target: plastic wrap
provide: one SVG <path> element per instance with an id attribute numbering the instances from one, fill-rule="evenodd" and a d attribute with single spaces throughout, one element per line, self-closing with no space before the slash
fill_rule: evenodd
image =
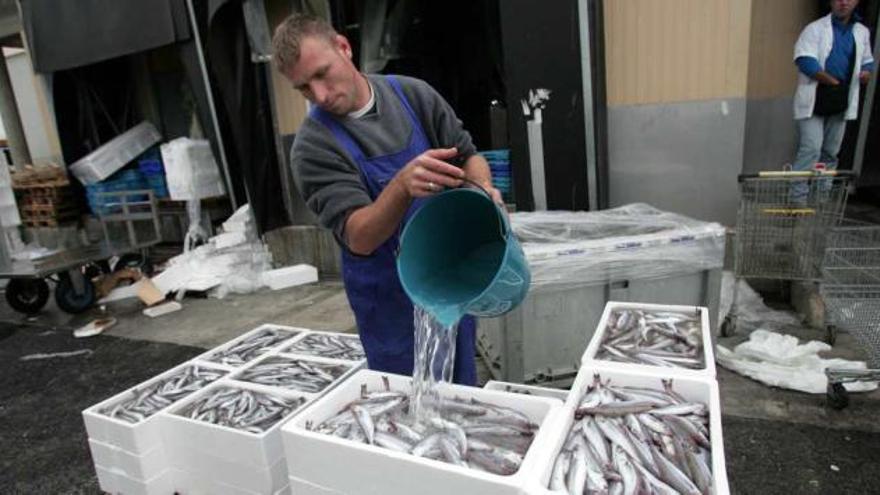
<path id="1" fill-rule="evenodd" d="M 659 210 L 646 204 L 636 203 L 613 209 L 594 212 L 574 212 L 562 211 L 514 213 L 510 215 L 512 227 L 522 245 L 529 263 L 532 277 L 532 290 L 554 289 L 632 279 L 654 278 L 718 268 L 723 265 L 725 236 L 725 228 L 719 224 L 703 222 L 680 215 Z"/>

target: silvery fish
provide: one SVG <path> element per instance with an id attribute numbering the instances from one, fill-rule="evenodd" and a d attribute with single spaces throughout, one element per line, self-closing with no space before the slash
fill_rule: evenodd
<path id="1" fill-rule="evenodd" d="M 339 377 L 349 370 L 350 366 L 335 364 L 330 364 L 278 356 L 269 358 L 248 368 L 233 378 L 243 381 L 313 393 L 317 393 L 323 390 Z"/>
<path id="2" fill-rule="evenodd" d="M 709 411 L 705 404 L 687 400 L 675 391 L 672 380 L 662 380 L 659 388 L 615 386 L 602 381 L 600 375 L 595 375 L 579 403 L 567 438 L 556 459 L 547 485 L 552 491 L 562 493 L 609 493 L 708 494 L 712 492 L 713 478 L 711 467 L 711 440 L 708 427 Z M 638 321 L 638 315 L 628 315 L 623 320 Z"/>
<path id="3" fill-rule="evenodd" d="M 328 358 L 352 361 L 357 361 L 365 359 L 365 354 L 358 335 L 342 336 L 325 333 L 316 332 L 308 335 L 299 340 L 285 350 L 285 352 L 297 354 L 317 356 Z"/>
<path id="4" fill-rule="evenodd" d="M 247 389 L 228 386 L 222 386 L 215 389 L 209 394 L 199 398 L 180 409 L 176 414 L 197 420 L 212 423 L 253 433 L 262 433 L 281 421 L 295 411 L 306 402 L 305 398 L 299 397 L 283 397 Z"/>
<path id="5" fill-rule="evenodd" d="M 239 342 L 208 357 L 209 361 L 235 367 L 240 366 L 252 360 L 268 350 L 300 333 L 298 331 L 279 328 L 267 328 Z"/>
<path id="6" fill-rule="evenodd" d="M 191 365 L 170 376 L 141 387 L 137 387 L 132 391 L 132 395 L 100 411 L 101 413 L 111 417 L 132 423 L 139 422 L 196 391 L 200 390 L 210 383 L 222 377 L 227 372 L 195 365 Z"/>
<path id="7" fill-rule="evenodd" d="M 705 366 L 702 343 L 701 315 L 699 311 L 683 313 L 642 309 L 620 309 L 612 312 L 608 319 L 603 340 L 594 359 L 632 363 L 674 368 L 701 369 Z"/>
<path id="8" fill-rule="evenodd" d="M 437 403 L 429 403 L 428 415 L 417 421 L 410 415 L 410 400 L 406 392 L 390 390 L 386 383 L 386 389 L 371 391 L 362 385 L 361 396 L 347 405 L 336 415 L 317 425 L 307 425 L 311 430 L 399 451 L 405 451 L 412 455 L 436 460 L 506 476 L 517 472 L 538 428 L 526 415 L 514 409 L 476 400 L 455 397 L 444 398 Z"/>

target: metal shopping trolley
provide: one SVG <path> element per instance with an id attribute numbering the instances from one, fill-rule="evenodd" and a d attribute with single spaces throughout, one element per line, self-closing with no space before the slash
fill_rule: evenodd
<path id="1" fill-rule="evenodd" d="M 848 405 L 848 398 L 844 383 L 880 380 L 880 225 L 847 223 L 828 232 L 822 267 L 822 278 L 820 289 L 826 308 L 826 322 L 831 336 L 839 328 L 852 334 L 860 346 L 866 350 L 868 361 L 867 369 L 858 370 L 848 369 L 827 369 L 828 385 L 827 399 L 831 406 L 840 409 Z"/>
<path id="2" fill-rule="evenodd" d="M 735 279 L 732 305 L 721 326 L 721 336 L 729 336 L 736 332 L 738 285 L 741 278 L 755 278 L 785 280 L 819 280 L 825 232 L 840 221 L 845 207 L 850 183 L 855 176 L 852 172 L 816 170 L 800 172 L 786 171 L 767 171 L 756 174 L 739 175 L 740 195 L 735 241 Z"/>

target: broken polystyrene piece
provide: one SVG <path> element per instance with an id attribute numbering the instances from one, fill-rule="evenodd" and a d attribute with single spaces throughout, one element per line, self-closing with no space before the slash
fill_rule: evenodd
<path id="1" fill-rule="evenodd" d="M 796 337 L 763 330 L 755 330 L 750 336 L 749 340 L 735 347 L 732 351 L 720 345 L 716 345 L 715 355 L 717 364 L 738 373 L 768 385 L 810 393 L 820 394 L 826 392 L 827 380 L 824 370 L 828 368 L 861 370 L 866 368 L 866 362 L 838 359 L 823 359 L 818 353 L 832 349 L 827 344 L 817 341 L 811 341 L 800 345 Z M 846 390 L 854 392 L 875 390 L 878 386 L 878 382 L 857 382 L 845 384 Z"/>
<path id="2" fill-rule="evenodd" d="M 262 280 L 264 284 L 275 290 L 281 289 L 318 281 L 318 276 L 317 269 L 313 266 L 305 264 L 291 266 L 267 271 L 262 273 Z"/>
<path id="3" fill-rule="evenodd" d="M 166 303 L 156 306 L 144 309 L 143 314 L 152 318 L 160 316 L 177 311 L 181 310 L 183 306 L 179 302 L 175 301 L 171 301 Z"/>
<path id="4" fill-rule="evenodd" d="M 239 245 L 248 242 L 248 235 L 244 232 L 228 232 L 212 237 L 211 240 L 212 244 L 218 249 L 223 249 Z"/>
<path id="5" fill-rule="evenodd" d="M 94 320 L 83 326 L 73 331 L 74 337 L 83 338 L 98 335 L 108 328 L 109 328 L 118 322 L 115 318 L 110 317 L 108 318 L 103 318 Z"/>

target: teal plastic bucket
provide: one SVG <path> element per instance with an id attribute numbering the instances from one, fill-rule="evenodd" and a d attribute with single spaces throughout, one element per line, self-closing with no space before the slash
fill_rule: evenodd
<path id="1" fill-rule="evenodd" d="M 482 317 L 499 316 L 515 308 L 525 297 L 530 284 L 530 273 L 521 247 L 511 231 L 507 216 L 482 189 L 460 188 L 446 191 L 428 199 L 408 222 L 401 235 L 397 266 L 402 286 L 413 302 L 430 312 L 444 325 L 451 325 L 467 314 Z"/>

